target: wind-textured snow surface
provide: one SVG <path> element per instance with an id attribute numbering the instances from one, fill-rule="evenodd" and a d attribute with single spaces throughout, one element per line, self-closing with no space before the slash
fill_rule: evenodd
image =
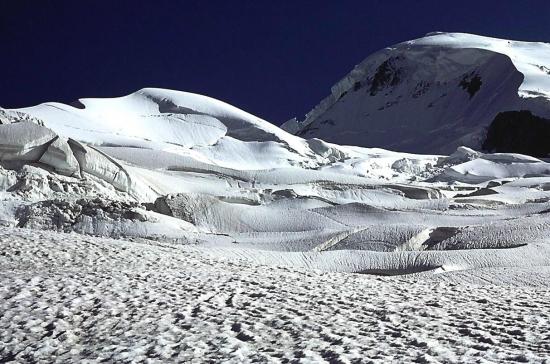
<path id="1" fill-rule="evenodd" d="M 234 259 L 208 258 L 196 247 L 163 242 L 115 240 L 24 229 L 1 228 L 2 253 L 0 259 L 0 323 L 2 327 L 0 358 L 20 362 L 181 362 L 192 363 L 215 362 L 267 362 L 342 363 L 431 362 L 461 363 L 468 362 L 546 362 L 550 353 L 550 292 L 546 286 L 522 287 L 494 285 L 468 285 L 403 277 L 377 277 L 365 275 L 334 273 L 252 264 Z"/>
<path id="2" fill-rule="evenodd" d="M 115 99 L 82 99 L 72 105 L 49 103 L 18 110 L 0 110 L 0 289 L 1 359 L 21 361 L 146 361 L 322 362 L 463 361 L 544 362 L 548 355 L 548 285 L 550 281 L 550 164 L 544 159 L 513 153 L 485 153 L 460 146 L 447 155 L 399 153 L 382 149 L 337 145 L 318 139 L 302 139 L 239 109 L 209 97 L 176 91 L 149 88 Z"/>
<path id="3" fill-rule="evenodd" d="M 550 118 L 550 44 L 506 40 L 461 33 L 432 33 L 422 38 L 401 43 L 381 50 L 369 56 L 331 88 L 331 94 L 311 110 L 301 122 L 293 118 L 282 126 L 285 130 L 307 138 L 314 137 L 339 144 L 378 147 L 394 150 L 422 153 L 450 153 L 459 146 L 468 146 L 478 149 L 483 145 L 487 128 L 500 112 L 528 110 L 542 118 Z"/>

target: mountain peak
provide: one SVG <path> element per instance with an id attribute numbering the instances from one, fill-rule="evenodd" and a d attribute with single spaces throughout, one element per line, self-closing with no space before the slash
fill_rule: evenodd
<path id="1" fill-rule="evenodd" d="M 481 149 L 487 128 L 498 114 L 506 111 L 529 110 L 539 117 L 550 118 L 550 44 L 506 40 L 464 33 L 433 32 L 424 37 L 404 42 L 381 50 L 369 56 L 331 88 L 331 94 L 311 110 L 302 121 L 292 120 L 282 125 L 284 129 L 304 137 L 316 137 L 336 143 L 393 149 L 410 152 L 437 153 L 447 153 L 462 145 Z"/>

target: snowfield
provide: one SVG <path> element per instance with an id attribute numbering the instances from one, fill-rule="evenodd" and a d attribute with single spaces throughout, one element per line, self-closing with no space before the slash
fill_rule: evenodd
<path id="1" fill-rule="evenodd" d="M 455 363 L 470 362 L 546 362 L 550 353 L 550 292 L 548 288 L 549 268 L 539 271 L 546 281 L 525 286 L 456 283 L 451 280 L 434 280 L 411 276 L 389 277 L 337 273 L 253 264 L 237 259 L 206 257 L 200 247 L 163 242 L 114 240 L 80 235 L 21 229 L 4 228 L 0 230 L 1 254 L 0 322 L 3 332 L 0 353 L 2 360 L 62 362 L 236 362 L 328 362 L 332 363 L 441 362 Z M 499 275 L 503 272 L 486 272 L 476 277 L 481 280 Z"/>
<path id="2" fill-rule="evenodd" d="M 492 93 L 519 102 L 506 105 L 546 109 L 547 97 L 531 93 L 550 85 L 516 64 L 537 60 L 548 45 L 501 41 L 467 35 L 437 34 L 380 53 L 404 52 L 415 60 L 398 73 L 388 62 L 379 76 L 368 80 L 373 101 L 403 83 L 391 81 L 393 76 L 407 74 L 407 85 L 418 76 L 449 77 L 406 103 L 394 117 L 421 113 L 415 107 L 427 100 L 424 96 L 464 81 L 452 100 L 434 108 L 433 121 L 450 120 L 438 111 L 460 111 L 462 126 L 453 123 L 444 131 L 412 123 L 394 135 L 386 131 L 401 146 L 421 146 L 425 155 L 331 143 L 315 138 L 304 139 L 223 102 L 205 96 L 170 90 L 146 88 L 126 96 L 109 99 L 82 99 L 69 105 L 48 103 L 17 110 L 0 109 L 0 361 L 33 362 L 325 362 L 334 363 L 391 362 L 548 362 L 550 355 L 549 317 L 550 249 L 550 165 L 547 154 L 494 153 L 467 146 L 488 128 L 478 112 L 493 112 L 485 102 Z M 322 112 L 337 112 L 343 106 L 372 107 L 345 101 L 364 91 L 358 84 L 355 95 L 349 94 Z M 492 79 L 482 72 L 481 89 L 474 73 L 464 79 L 464 64 L 492 72 Z M 391 140 L 377 137 L 375 123 L 389 121 L 382 117 L 370 125 L 375 139 L 392 147 Z M 355 71 L 368 70 L 383 58 L 374 56 Z M 533 120 L 521 112 L 520 136 Z M 499 78 L 503 80 L 504 91 L 483 87 Z M 441 69 L 432 74 L 434 46 Z M 363 138 L 351 128 L 347 132 Z"/>

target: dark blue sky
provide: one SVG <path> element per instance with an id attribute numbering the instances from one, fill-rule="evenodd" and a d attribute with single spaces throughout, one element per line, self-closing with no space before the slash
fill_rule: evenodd
<path id="1" fill-rule="evenodd" d="M 445 1 L 441 0 L 345 1 L 269 0 L 237 1 L 89 0 L 52 1 L 44 0 L 1 0 L 0 5 L 0 105 L 4 107 L 21 107 L 48 101 L 70 102 L 78 98 L 120 96 L 144 87 L 162 87 L 201 93 L 223 100 L 278 124 L 295 115 L 301 116 L 329 93 L 329 88 L 355 65 L 372 52 L 394 43 L 422 36 L 429 31 L 460 31 L 513 39 L 550 42 L 550 0 L 510 1 Z"/>

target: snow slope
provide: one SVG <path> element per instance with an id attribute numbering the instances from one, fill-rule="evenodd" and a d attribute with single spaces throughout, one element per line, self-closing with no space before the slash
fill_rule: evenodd
<path id="1" fill-rule="evenodd" d="M 448 155 L 423 155 L 337 144 L 295 136 L 241 110 L 208 97 L 170 90 L 144 89 L 130 95 L 112 99 L 83 99 L 73 106 L 50 103 L 18 110 L 0 110 L 0 325 L 4 328 L 0 346 L 0 361 L 117 362 L 364 362 L 412 361 L 429 362 L 544 362 L 548 356 L 548 286 L 550 282 L 550 164 L 543 159 L 512 153 L 484 153 L 461 146 Z"/>
<path id="2" fill-rule="evenodd" d="M 373 54 L 365 59 L 331 89 L 331 94 L 311 110 L 302 121 L 290 120 L 281 127 L 297 135 L 309 138 L 314 137 L 339 144 L 378 147 L 394 150 L 421 153 L 449 154 L 462 145 L 478 149 L 483 145 L 487 128 L 498 114 L 505 111 L 528 110 L 539 117 L 550 118 L 550 44 L 512 41 L 461 33 L 431 33 L 425 37 L 391 46 Z"/>
<path id="3" fill-rule="evenodd" d="M 85 99 L 74 105 L 46 104 L 18 110 L 2 110 L 0 154 L 2 160 L 1 179 L 3 205 L 0 218 L 4 225 L 114 237 L 134 237 L 202 244 L 212 256 L 237 256 L 252 262 L 289 265 L 333 271 L 396 274 L 425 271 L 440 272 L 506 267 L 539 269 L 550 264 L 548 212 L 550 208 L 550 164 L 537 158 L 516 154 L 485 154 L 462 146 L 449 156 L 409 154 L 326 143 L 319 139 L 301 139 L 234 107 L 208 97 L 170 90 L 144 89 L 128 96 L 111 99 Z"/>
<path id="4" fill-rule="evenodd" d="M 57 133 L 91 145 L 106 146 L 122 146 L 161 150 L 182 147 L 186 150 L 222 144 L 219 149 L 235 148 L 233 140 L 254 143 L 256 151 L 269 148 L 271 142 L 280 142 L 298 154 L 304 154 L 310 151 L 302 141 L 267 122 L 225 103 L 205 96 L 178 91 L 155 89 L 141 90 L 124 97 L 109 99 L 81 99 L 72 106 L 58 103 L 47 103 L 17 111 L 44 121 L 44 125 Z M 279 150 L 282 155 L 271 159 L 294 155 Z"/>
<path id="5" fill-rule="evenodd" d="M 192 363 L 215 362 L 243 363 L 252 362 L 374 362 L 442 362 L 449 363 L 482 362 L 516 363 L 521 362 L 544 363 L 550 353 L 548 267 L 535 277 L 528 277 L 529 286 L 494 285 L 486 283 L 501 276 L 514 277 L 504 270 L 494 272 L 480 271 L 475 277 L 485 285 L 458 284 L 447 280 L 427 280 L 416 277 L 377 277 L 252 264 L 238 259 L 206 257 L 200 247 L 163 242 L 115 240 L 88 236 L 22 229 L 0 228 L 2 251 L 0 258 L 0 323 L 3 332 L 0 357 L 3 361 L 30 362 L 173 362 Z"/>

